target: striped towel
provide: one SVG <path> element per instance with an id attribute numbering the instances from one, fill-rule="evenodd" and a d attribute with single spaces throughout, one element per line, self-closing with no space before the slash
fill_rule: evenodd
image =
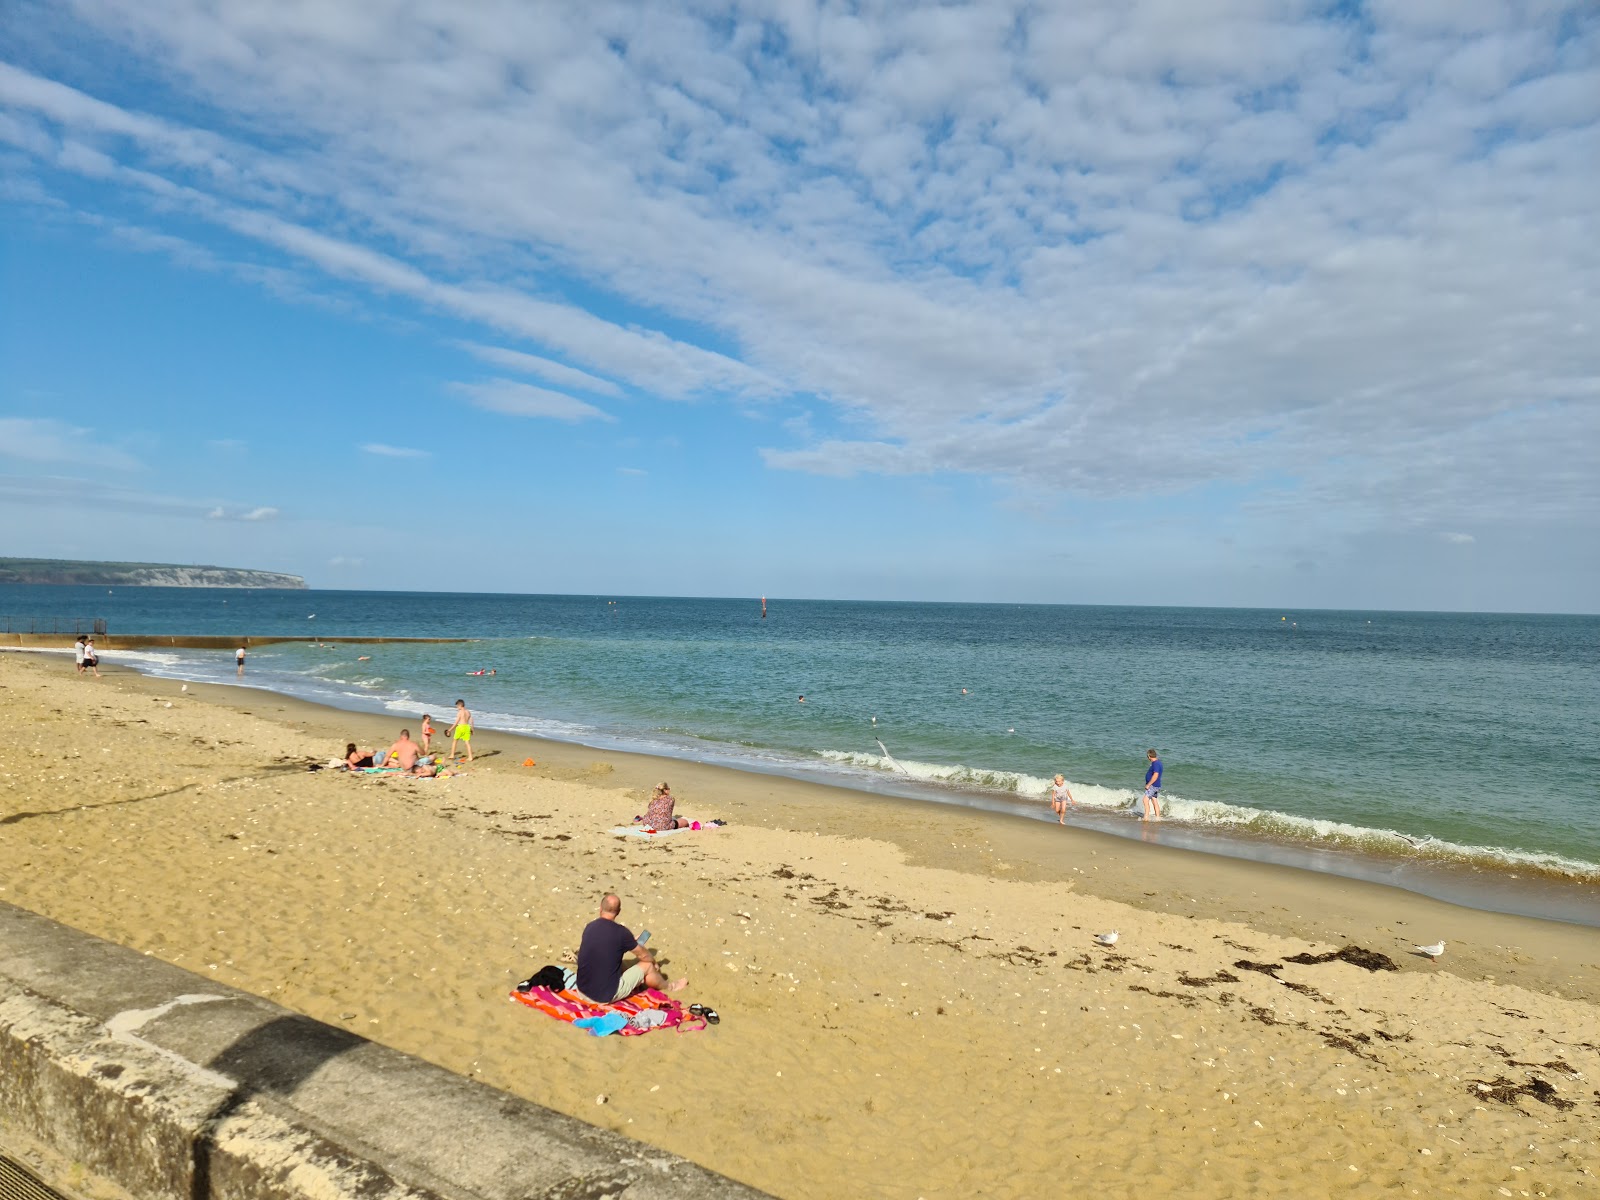
<path id="1" fill-rule="evenodd" d="M 653 1028 L 670 1028 L 682 1022 L 684 1014 L 681 1004 L 664 993 L 653 989 L 647 989 L 624 1000 L 605 1005 L 593 1003 L 571 990 L 555 991 L 542 987 L 534 987 L 524 991 L 512 990 L 510 998 L 565 1022 L 617 1013 L 630 1018 L 647 1009 L 658 1009 L 666 1014 L 665 1022 Z M 650 1031 L 630 1024 L 617 1031 L 623 1035 L 637 1035 Z"/>

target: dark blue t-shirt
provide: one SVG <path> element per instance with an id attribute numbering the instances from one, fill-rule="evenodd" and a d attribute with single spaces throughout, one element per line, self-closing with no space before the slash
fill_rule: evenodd
<path id="1" fill-rule="evenodd" d="M 623 955 L 636 948 L 637 942 L 631 931 L 614 920 L 598 917 L 585 926 L 577 955 L 576 982 L 578 990 L 594 1001 L 609 1002 L 614 998 L 621 979 Z"/>
<path id="2" fill-rule="evenodd" d="M 1154 778 L 1158 791 L 1160 786 L 1160 778 L 1162 770 L 1162 761 L 1158 758 L 1151 761 L 1145 777 L 1145 783 L 1148 788 Z"/>

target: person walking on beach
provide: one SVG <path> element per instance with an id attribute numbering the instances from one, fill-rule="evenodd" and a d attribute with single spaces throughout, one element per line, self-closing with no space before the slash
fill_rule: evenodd
<path id="1" fill-rule="evenodd" d="M 246 656 L 246 650 L 244 646 L 240 646 L 236 651 L 237 674 L 242 677 L 244 669 Z"/>
<path id="2" fill-rule="evenodd" d="M 92 672 L 96 678 L 100 678 L 101 674 L 98 670 L 98 657 L 93 644 L 92 636 L 85 638 L 84 649 L 84 667 Z"/>
<path id="3" fill-rule="evenodd" d="M 621 902 L 617 895 L 609 893 L 603 897 L 598 916 L 584 928 L 577 955 L 576 984 L 579 993 L 593 1002 L 604 1004 L 622 1000 L 644 987 L 676 992 L 686 986 L 687 979 L 680 979 L 668 984 L 657 968 L 654 954 L 639 944 L 633 933 L 619 922 Z M 636 964 L 624 970 L 622 965 L 623 955 L 634 953 Z"/>
<path id="4" fill-rule="evenodd" d="M 469 764 L 473 759 L 471 743 L 473 714 L 465 707 L 464 700 L 459 699 L 455 702 L 456 708 L 456 718 L 451 733 L 452 738 L 451 757 L 459 757 L 456 748 L 457 743 L 463 744 L 466 749 L 467 760 Z"/>
<path id="5" fill-rule="evenodd" d="M 1159 795 L 1161 789 L 1163 770 L 1162 763 L 1157 751 L 1152 748 L 1147 751 L 1148 766 L 1145 776 L 1145 786 L 1142 798 L 1143 814 L 1140 819 L 1144 821 L 1158 820 L 1162 817 Z"/>
<path id="6" fill-rule="evenodd" d="M 79 635 L 76 640 L 75 647 L 75 664 L 76 672 L 80 677 L 85 673 L 85 656 L 86 652 L 85 639 L 83 635 Z"/>
<path id="7" fill-rule="evenodd" d="M 1058 823 L 1064 825 L 1064 813 L 1069 805 L 1075 811 L 1077 806 L 1067 786 L 1063 775 L 1058 773 L 1054 777 L 1050 790 L 1052 807 L 1058 816 Z"/>

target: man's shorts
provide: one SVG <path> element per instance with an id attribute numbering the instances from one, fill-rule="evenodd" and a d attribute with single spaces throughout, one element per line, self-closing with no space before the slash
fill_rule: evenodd
<path id="1" fill-rule="evenodd" d="M 1160 787 L 1147 787 L 1144 792 L 1144 797 L 1155 800 L 1159 799 Z"/>
<path id="2" fill-rule="evenodd" d="M 614 1000 L 619 1001 L 625 999 L 643 987 L 647 968 L 641 964 L 636 964 L 622 973 Z"/>
<path id="3" fill-rule="evenodd" d="M 472 727 L 469 725 L 458 725 L 453 728 L 452 735 L 453 740 L 470 741 L 472 734 Z"/>

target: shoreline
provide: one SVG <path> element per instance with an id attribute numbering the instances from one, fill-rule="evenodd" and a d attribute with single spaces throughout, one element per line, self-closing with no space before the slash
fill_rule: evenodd
<path id="1" fill-rule="evenodd" d="M 44 657 L 0 656 L 0 899 L 359 1033 L 464 1075 L 678 1154 L 782 1197 L 1032 1197 L 1067 1186 L 1106 1195 L 1377 1194 L 1593 1194 L 1593 1081 L 1600 1078 L 1600 942 L 1589 928 L 1463 909 L 1388 887 L 1204 855 L 970 809 L 928 820 L 929 805 L 703 765 L 483 732 L 474 770 L 446 780 L 411 780 L 307 770 L 349 740 L 388 742 L 402 722 L 260 693 L 118 672 L 83 681 Z M 512 983 L 569 951 L 605 889 L 618 890 L 630 928 L 651 927 L 672 974 L 689 976 L 688 998 L 717 1007 L 723 1022 L 704 1032 L 597 1041 L 506 999 Z M 610 836 L 665 773 L 686 816 L 728 818 L 728 828 L 649 842 Z M 1395 970 L 1369 971 L 1329 956 L 1350 943 L 1389 956 Z M 1437 963 L 1409 951 L 1442 935 L 1450 947 Z M 1091 933 L 1120 929 L 1114 951 L 1095 946 Z"/>
<path id="2" fill-rule="evenodd" d="M 792 775 L 475 727 L 477 759 L 497 769 L 534 757 L 533 778 L 578 779 L 590 774 L 597 755 L 605 756 L 607 784 L 637 793 L 640 813 L 653 781 L 671 778 L 685 814 L 705 810 L 785 833 L 881 839 L 917 865 L 1031 883 L 1069 885 L 1091 896 L 1149 911 L 1240 922 L 1275 935 L 1336 943 L 1363 928 L 1392 936 L 1394 944 L 1371 947 L 1393 955 L 1411 947 L 1392 927 L 1468 926 L 1472 941 L 1501 948 L 1543 930 L 1567 951 L 1557 961 L 1581 957 L 1595 939 L 1590 924 L 1485 908 L 1446 900 L 1391 883 L 1161 843 L 1159 829 L 1142 837 L 993 808 L 956 804 L 929 821 L 930 799 L 856 789 Z M 415 719 L 341 708 L 251 685 L 190 682 L 183 693 L 180 681 L 103 663 L 102 670 L 138 678 L 156 693 L 254 715 L 267 702 L 281 715 L 269 718 L 294 730 L 349 728 L 328 741 L 327 762 L 348 739 L 382 745 Z M 1148 891 L 1143 879 L 1152 870 L 1177 886 L 1169 893 Z M 1484 980 L 1497 978 L 1486 962 L 1467 966 L 1453 953 L 1453 970 L 1481 969 Z M 1547 975 L 1535 969 L 1531 977 L 1555 987 L 1564 976 L 1561 968 Z M 964 828 L 966 840 L 948 842 L 935 829 Z M 1600 1004 L 1599 979 L 1580 996 Z M 982 850 L 975 850 L 973 829 L 982 829 Z M 1500 966 L 1497 977 L 1522 979 Z M 747 799 L 761 790 L 762 804 Z"/>
<path id="3" fill-rule="evenodd" d="M 1393 888 L 1440 902 L 1477 911 L 1600 928 L 1600 889 L 1591 881 L 1516 863 L 1487 870 L 1472 862 L 1335 846 L 1322 846 L 1225 827 L 1197 825 L 1173 818 L 1150 830 L 1120 810 L 1095 807 L 1069 818 L 1068 828 L 1128 841 L 1159 844 L 1174 851 L 1249 864 L 1270 865 L 1338 880 Z M 957 811 L 935 819 L 957 819 L 956 814 L 978 812 L 1052 826 L 1048 805 L 985 790 L 924 780 L 909 782 L 886 772 L 883 778 L 832 772 L 799 759 L 789 764 L 739 760 L 712 752 L 694 758 L 695 748 L 637 748 L 626 738 L 564 739 L 479 725 L 499 736 L 517 738 L 539 746 L 567 746 L 591 753 L 630 756 L 658 762 L 663 770 L 679 763 L 763 778 L 777 778 L 834 790 L 853 796 L 898 800 L 917 807 L 906 819 L 925 822 L 929 804 Z M 417 719 L 393 712 L 390 702 L 373 697 L 368 708 L 352 708 L 277 690 L 270 682 L 202 680 L 182 673 L 158 674 L 134 664 L 112 664 L 148 679 L 186 680 L 191 686 L 264 693 L 333 714 L 369 717 L 403 723 Z M 437 639 L 366 639 L 344 637 L 337 642 L 430 641 Z"/>

